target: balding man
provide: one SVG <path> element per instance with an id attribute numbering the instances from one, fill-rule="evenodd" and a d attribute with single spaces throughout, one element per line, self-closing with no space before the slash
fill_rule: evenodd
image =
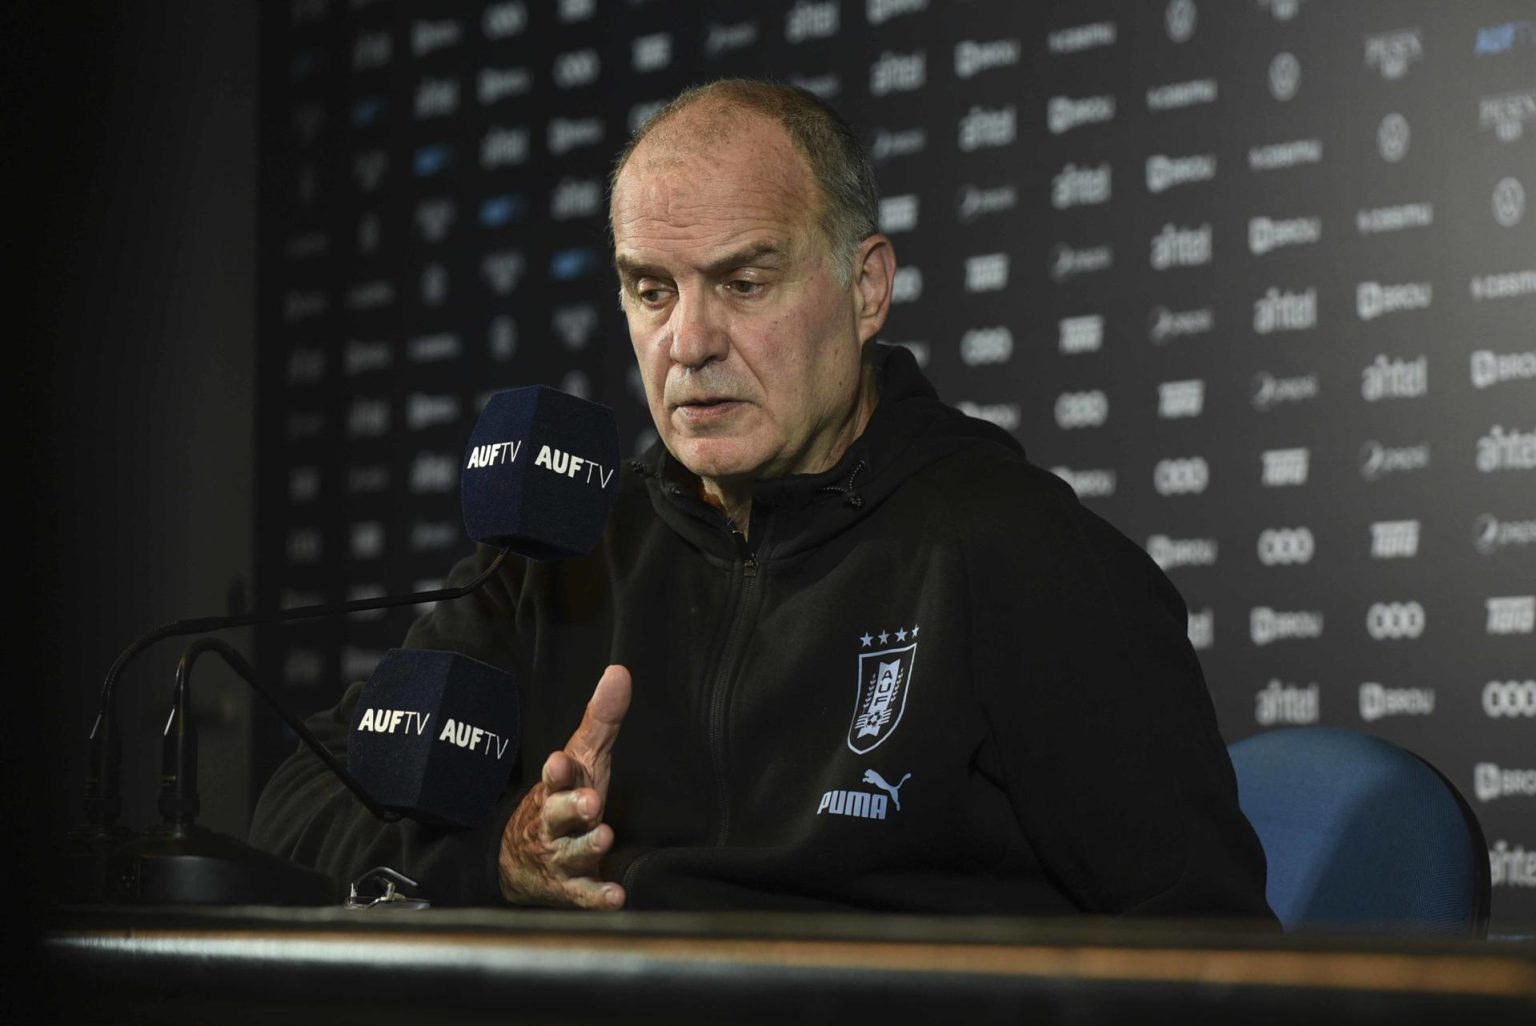
<path id="1" fill-rule="evenodd" d="M 940 403 L 908 352 L 874 342 L 889 312 L 896 256 L 877 226 L 874 175 L 851 130 L 821 101 L 792 87 L 732 79 L 686 92 L 651 118 L 616 162 L 609 210 L 621 300 L 659 442 L 627 467 L 610 530 L 593 556 L 557 564 L 516 563 L 474 596 L 442 604 L 412 627 L 407 646 L 458 649 L 523 677 L 523 764 L 492 823 L 476 831 L 375 823 L 302 751 L 278 772 L 257 809 L 256 841 L 343 879 L 382 861 L 421 879 L 435 901 L 593 907 L 859 909 L 1047 915 L 1076 913 L 1267 917 L 1262 849 L 1238 808 L 1235 784 L 1174 587 L 1136 546 L 1080 505 L 1068 487 L 1029 463 L 1009 435 Z M 316 724 L 342 749 L 356 691 Z M 454 570 L 455 583 L 477 575 L 491 556 L 483 551 Z"/>

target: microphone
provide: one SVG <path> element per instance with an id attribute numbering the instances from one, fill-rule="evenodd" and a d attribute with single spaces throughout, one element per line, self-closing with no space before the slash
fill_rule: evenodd
<path id="1" fill-rule="evenodd" d="M 235 628 L 455 599 L 473 592 L 498 571 L 510 550 L 537 559 L 588 552 L 597 542 L 617 494 L 618 441 L 612 413 L 604 407 L 541 385 L 494 393 L 480 415 L 466 455 L 465 474 L 460 477 L 466 532 L 473 540 L 503 549 L 479 577 L 462 587 L 243 615 L 180 620 L 160 627 L 132 643 L 112 665 L 103 684 L 99 710 L 90 735 L 91 752 L 84 797 L 85 823 L 67 836 L 61 870 L 66 895 L 81 901 L 100 896 L 104 856 L 132 835 L 119 825 L 121 742 L 115 728 L 114 688 L 130 660 L 158 640 Z"/>
<path id="2" fill-rule="evenodd" d="M 540 560 L 589 553 L 599 540 L 615 501 L 619 451 L 616 427 L 611 411 L 596 404 L 540 385 L 493 393 L 483 410 L 469 443 L 461 479 L 461 502 L 466 531 L 472 538 Z"/>
<path id="3" fill-rule="evenodd" d="M 384 808 L 417 821 L 471 827 L 486 819 L 504 787 L 518 751 L 520 701 L 514 676 L 454 652 L 394 649 L 387 652 L 364 687 L 354 711 L 348 743 L 348 769 Z M 540 560 L 588 553 L 598 542 L 615 501 L 619 453 L 616 427 L 610 410 L 556 390 L 535 386 L 494 393 L 483 409 L 467 447 L 461 482 L 461 502 L 467 532 L 473 537 Z"/>
<path id="4" fill-rule="evenodd" d="M 375 801 L 389 811 L 418 821 L 468 827 L 481 823 L 490 812 L 507 781 L 518 752 L 520 711 L 516 678 L 502 670 L 456 653 L 430 650 L 392 649 L 386 653 L 365 685 L 352 717 L 348 746 L 348 768 Z"/>

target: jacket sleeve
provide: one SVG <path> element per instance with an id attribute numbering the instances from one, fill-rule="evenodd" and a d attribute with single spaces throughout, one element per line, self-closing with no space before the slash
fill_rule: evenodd
<path id="1" fill-rule="evenodd" d="M 525 790 L 514 780 L 498 801 L 494 814 L 481 826 L 470 829 L 426 825 L 406 820 L 388 824 L 375 818 L 306 746 L 302 745 L 277 768 L 258 799 L 250 831 L 252 845 L 331 875 L 340 901 L 352 879 L 377 866 L 387 865 L 419 882 L 421 895 L 438 905 L 488 905 L 501 903 L 496 862 L 502 830 Z M 522 562 L 511 557 L 501 570 L 473 594 L 437 605 L 414 623 L 405 640 L 406 647 L 457 651 L 497 666 L 515 666 L 511 623 Z M 338 706 L 310 717 L 306 724 L 332 754 L 345 762 L 350 721 L 363 686 L 361 681 L 349 687 Z M 496 553 L 483 547 L 454 567 L 448 585 L 465 584 L 483 571 Z"/>
<path id="2" fill-rule="evenodd" d="M 995 552 L 987 565 L 971 560 L 972 602 L 978 634 L 973 645 L 975 679 L 989 718 L 991 768 L 1006 788 L 1019 823 L 1044 871 L 1084 912 L 1206 918 L 1241 916 L 1274 920 L 1265 898 L 1265 860 L 1258 838 L 1238 806 L 1236 781 L 1198 661 L 1187 639 L 1187 608 L 1173 585 L 1142 550 L 1070 496 L 1035 495 L 1026 523 L 1011 525 L 1012 548 L 1024 552 L 1011 572 L 999 573 Z"/>

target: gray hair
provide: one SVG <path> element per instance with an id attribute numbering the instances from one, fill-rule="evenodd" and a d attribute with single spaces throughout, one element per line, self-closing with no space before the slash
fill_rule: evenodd
<path id="1" fill-rule="evenodd" d="M 878 231 L 878 194 L 872 162 L 850 126 L 829 104 L 802 88 L 763 80 L 733 78 L 690 87 L 648 117 L 617 158 L 608 182 L 610 198 L 620 175 L 637 146 L 657 127 L 682 111 L 708 100 L 762 114 L 782 126 L 809 168 L 822 199 L 818 222 L 842 286 L 852 282 L 854 257 L 860 243 Z"/>

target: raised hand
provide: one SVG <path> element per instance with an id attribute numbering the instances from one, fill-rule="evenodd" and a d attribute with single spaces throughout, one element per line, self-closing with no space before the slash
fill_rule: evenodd
<path id="1" fill-rule="evenodd" d="M 509 820 L 503 834 L 498 863 L 502 894 L 511 904 L 614 909 L 622 907 L 626 898 L 622 885 L 597 878 L 600 859 L 613 845 L 613 829 L 602 821 L 610 777 L 612 747 L 630 703 L 631 679 L 626 667 L 611 664 L 605 671 L 587 705 L 582 721 L 563 749 L 552 753 L 544 763 L 541 782 L 530 789 Z"/>

